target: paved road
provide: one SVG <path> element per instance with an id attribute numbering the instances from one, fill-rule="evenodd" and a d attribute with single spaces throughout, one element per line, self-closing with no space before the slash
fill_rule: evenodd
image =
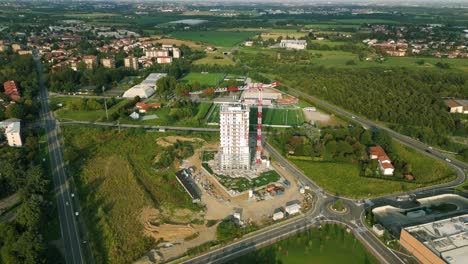
<path id="1" fill-rule="evenodd" d="M 73 204 L 66 172 L 61 150 L 57 125 L 51 111 L 49 111 L 47 93 L 42 75 L 42 65 L 39 57 L 35 57 L 37 65 L 38 71 L 40 90 L 39 98 L 41 105 L 41 111 L 40 115 L 47 135 L 47 140 L 50 159 L 57 202 L 59 218 L 62 239 L 65 249 L 65 255 L 66 263 L 70 264 L 81 263 L 85 263 L 81 248 L 81 244 L 76 217 L 74 211 Z"/>
<path id="2" fill-rule="evenodd" d="M 156 126 L 144 125 L 124 124 L 120 124 L 101 122 L 78 121 L 67 121 L 59 123 L 62 125 L 71 125 L 75 124 L 84 125 L 97 126 L 112 127 L 116 128 L 120 127 L 125 128 L 141 128 L 149 130 L 161 130 L 161 129 L 165 131 L 171 130 L 176 131 L 181 131 L 204 132 L 219 132 L 219 128 L 208 128 L 188 127 L 166 126 Z"/>

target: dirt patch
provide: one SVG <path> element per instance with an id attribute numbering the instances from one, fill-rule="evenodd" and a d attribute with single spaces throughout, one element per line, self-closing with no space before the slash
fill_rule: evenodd
<path id="1" fill-rule="evenodd" d="M 188 224 L 171 224 L 161 223 L 162 217 L 163 219 L 161 212 L 154 208 L 148 207 L 143 209 L 140 218 L 144 226 L 144 234 L 152 237 L 156 240 L 162 239 L 169 242 L 182 239 L 195 233 L 195 229 L 192 225 Z"/>

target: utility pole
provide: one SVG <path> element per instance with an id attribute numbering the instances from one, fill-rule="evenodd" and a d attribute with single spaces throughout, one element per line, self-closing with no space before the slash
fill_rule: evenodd
<path id="1" fill-rule="evenodd" d="M 106 97 L 104 95 L 104 102 L 105 106 L 106 118 L 107 122 L 109 120 L 108 113 L 107 105 L 106 101 Z M 102 91 L 104 94 L 105 88 L 105 86 L 102 86 Z"/>

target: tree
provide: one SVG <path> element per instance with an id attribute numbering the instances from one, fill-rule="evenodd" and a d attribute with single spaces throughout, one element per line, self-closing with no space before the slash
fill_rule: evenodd
<path id="1" fill-rule="evenodd" d="M 25 109 L 23 105 L 18 103 L 13 103 L 9 105 L 8 105 L 5 112 L 8 118 L 14 118 L 23 119 L 26 114 L 26 113 Z"/>
<path id="2" fill-rule="evenodd" d="M 332 206 L 334 210 L 339 211 L 343 211 L 345 209 L 343 204 L 343 200 L 339 199 L 337 199 L 333 205 L 334 206 Z"/>
<path id="3" fill-rule="evenodd" d="M 232 238 L 237 237 L 241 234 L 241 230 L 233 220 L 224 220 L 218 225 L 216 235 L 217 233 L 217 239 L 221 241 L 227 240 Z"/>

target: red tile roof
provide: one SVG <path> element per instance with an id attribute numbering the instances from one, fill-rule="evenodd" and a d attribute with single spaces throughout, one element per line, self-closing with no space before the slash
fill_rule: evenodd
<path id="1" fill-rule="evenodd" d="M 7 81 L 4 83 L 4 87 L 5 95 L 6 95 L 12 100 L 17 101 L 21 98 L 16 84 L 14 81 L 10 80 L 11 81 Z"/>
<path id="2" fill-rule="evenodd" d="M 135 106 L 138 108 L 146 111 L 151 108 L 161 108 L 161 104 L 159 103 L 153 103 L 147 104 L 143 102 L 137 102 Z"/>

